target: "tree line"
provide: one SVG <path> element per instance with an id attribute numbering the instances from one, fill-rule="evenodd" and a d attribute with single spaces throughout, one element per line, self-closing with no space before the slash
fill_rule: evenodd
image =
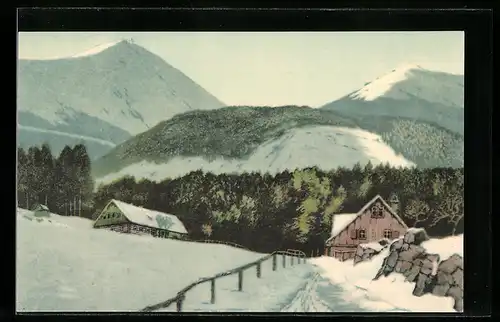
<path id="1" fill-rule="evenodd" d="M 91 162 L 85 145 L 79 144 L 72 147 L 66 145 L 58 156 L 53 156 L 49 144 L 44 144 L 40 147 L 35 145 L 25 150 L 19 146 L 17 153 L 18 160 L 17 165 L 17 201 L 18 207 L 30 209 L 38 203 L 47 205 L 52 212 L 63 215 L 76 215 L 91 218 L 93 207 L 93 192 L 94 184 L 91 174 Z"/>
<path id="2" fill-rule="evenodd" d="M 429 235 L 437 237 L 463 233 L 463 207 L 464 168 L 394 168 L 387 164 L 374 166 L 370 163 L 363 167 L 358 164 L 351 168 L 340 168 L 330 171 L 323 171 L 315 167 L 282 172 L 274 175 L 257 173 L 229 174 L 216 174 L 194 171 L 182 177 L 155 182 L 146 179 L 140 180 L 127 176 L 108 184 L 101 186 L 93 193 L 94 184 L 91 174 L 91 162 L 84 145 L 66 146 L 58 156 L 53 156 L 48 145 L 44 144 L 40 147 L 18 148 L 18 184 L 17 188 L 18 206 L 30 209 L 37 203 L 46 204 L 52 212 L 62 215 L 76 215 L 95 220 L 110 199 L 115 199 L 152 209 L 176 215 L 185 224 L 191 239 L 212 239 L 237 243 L 255 251 L 268 252 L 278 249 L 295 248 L 308 252 L 322 250 L 325 240 L 329 237 L 333 215 L 340 213 L 356 213 L 378 193 L 386 200 L 395 192 L 399 200 L 398 213 L 408 226 L 425 227 Z"/>
<path id="3" fill-rule="evenodd" d="M 323 171 L 315 167 L 283 172 L 275 175 L 254 173 L 216 175 L 199 171 L 192 172 L 182 177 L 155 182 L 146 179 L 137 181 L 129 175 L 109 184 L 100 186 L 94 197 L 93 218 L 96 218 L 111 198 L 176 215 L 185 225 L 192 239 L 211 239 L 235 242 L 255 251 L 268 252 L 278 249 L 293 248 L 300 249 L 308 253 L 323 249 L 324 241 L 329 237 L 333 215 L 337 213 L 356 213 L 371 199 L 379 193 L 386 201 L 394 192 L 399 200 L 398 213 L 409 226 L 425 227 L 429 235 L 437 237 L 463 233 L 463 168 L 437 168 L 429 169 L 407 168 L 392 168 L 388 164 L 375 166 L 369 164 L 363 167 L 357 164 L 352 168 L 340 168 L 330 171 Z"/>

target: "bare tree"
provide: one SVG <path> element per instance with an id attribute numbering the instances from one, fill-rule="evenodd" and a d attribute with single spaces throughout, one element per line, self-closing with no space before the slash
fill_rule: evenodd
<path id="1" fill-rule="evenodd" d="M 431 212 L 430 210 L 430 206 L 424 201 L 417 199 L 413 199 L 412 201 L 411 199 L 405 209 L 405 216 L 406 218 L 414 220 L 414 222 L 413 226 L 418 226 L 416 225 L 425 221 L 429 218 Z"/>
<path id="2" fill-rule="evenodd" d="M 446 220 L 453 225 L 452 235 L 455 235 L 457 227 L 460 222 L 464 217 L 464 212 L 463 197 L 459 194 L 449 194 L 444 197 L 438 206 L 435 211 L 437 215 L 433 216 L 431 224 L 433 226 L 442 220 Z"/>

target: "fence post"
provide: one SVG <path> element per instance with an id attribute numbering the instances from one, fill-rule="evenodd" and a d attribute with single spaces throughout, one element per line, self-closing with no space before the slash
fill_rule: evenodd
<path id="1" fill-rule="evenodd" d="M 238 271 L 238 290 L 241 291 L 242 291 L 243 281 L 243 270 L 239 270 L 241 271 Z"/>
<path id="2" fill-rule="evenodd" d="M 257 277 L 260 278 L 261 276 L 261 262 L 258 262 L 256 266 L 257 271 L 256 274 L 257 272 Z"/>
<path id="3" fill-rule="evenodd" d="M 281 255 L 283 256 L 283 266 L 285 269 L 286 265 L 286 255 L 285 254 Z"/>
<path id="4" fill-rule="evenodd" d="M 291 266 L 295 265 L 294 264 L 294 256 L 289 257 L 291 258 Z"/>
<path id="5" fill-rule="evenodd" d="M 182 310 L 182 305 L 185 298 L 185 295 L 184 294 L 182 295 L 177 299 L 176 304 L 177 308 L 177 312 L 181 312 Z"/>
<path id="6" fill-rule="evenodd" d="M 275 271 L 276 271 L 277 267 L 277 255 L 275 254 L 273 254 L 272 263 L 272 270 Z"/>
<path id="7" fill-rule="evenodd" d="M 215 302 L 215 278 L 213 279 L 211 279 L 211 304 L 214 304 Z"/>

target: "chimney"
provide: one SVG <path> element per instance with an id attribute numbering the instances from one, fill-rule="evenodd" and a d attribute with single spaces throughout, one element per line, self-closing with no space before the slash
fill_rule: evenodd
<path id="1" fill-rule="evenodd" d="M 397 196 L 397 194 L 393 193 L 392 194 L 389 200 L 389 204 L 392 209 L 395 213 L 398 213 L 399 211 L 399 200 Z"/>

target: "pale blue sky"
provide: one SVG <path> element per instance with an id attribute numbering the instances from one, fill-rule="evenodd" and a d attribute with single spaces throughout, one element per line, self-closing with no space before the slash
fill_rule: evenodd
<path id="1" fill-rule="evenodd" d="M 83 32 L 79 33 L 61 32 L 57 33 L 25 32 L 19 33 L 19 57 L 23 59 L 47 59 L 73 55 L 104 43 L 132 37 L 137 44 L 160 56 L 170 64 L 179 69 L 203 87 L 228 105 L 307 105 L 316 107 L 341 97 L 361 87 L 367 82 L 403 64 L 416 63 L 425 68 L 463 75 L 464 61 L 464 33 L 460 31 L 447 32 L 238 32 L 226 32 L 222 33 L 208 32 Z"/>

